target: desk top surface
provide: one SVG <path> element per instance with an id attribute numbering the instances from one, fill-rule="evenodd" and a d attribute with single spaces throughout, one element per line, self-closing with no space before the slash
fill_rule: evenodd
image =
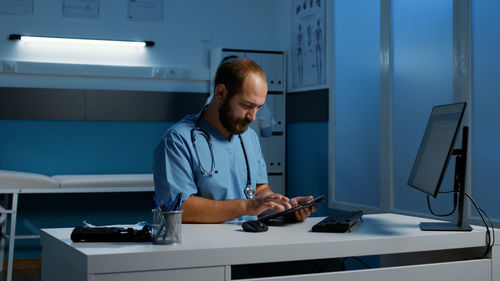
<path id="1" fill-rule="evenodd" d="M 311 227 L 322 219 L 321 217 L 310 217 L 305 222 L 279 226 L 271 226 L 267 232 L 257 233 L 243 232 L 240 224 L 182 224 L 182 243 L 178 245 L 153 245 L 149 243 L 73 243 L 70 239 L 72 228 L 42 229 L 41 234 L 42 247 L 49 246 L 62 251 L 71 260 L 86 260 L 89 272 L 105 272 L 111 270 L 121 271 L 146 270 L 238 264 L 337 257 L 375 255 L 485 246 L 485 232 L 484 228 L 474 226 L 474 231 L 468 232 L 420 231 L 419 222 L 434 220 L 394 214 L 374 214 L 363 216 L 363 223 L 351 233 L 319 233 L 310 231 Z"/>

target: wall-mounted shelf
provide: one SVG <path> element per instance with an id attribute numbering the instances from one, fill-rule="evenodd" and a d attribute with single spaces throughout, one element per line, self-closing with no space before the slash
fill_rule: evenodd
<path id="1" fill-rule="evenodd" d="M 210 81 L 210 73 L 208 68 L 193 68 L 171 67 L 135 66 L 107 65 L 81 64 L 57 63 L 19 61 L 0 61 L 0 73 L 15 74 L 43 75 L 58 76 L 71 76 L 94 77 L 121 78 L 149 79 L 170 80 L 185 80 Z"/>

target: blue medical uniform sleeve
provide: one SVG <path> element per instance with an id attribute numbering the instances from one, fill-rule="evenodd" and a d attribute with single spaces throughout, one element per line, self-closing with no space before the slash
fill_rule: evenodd
<path id="1" fill-rule="evenodd" d="M 175 132 L 169 132 L 164 139 L 157 147 L 154 153 L 153 170 L 156 195 L 159 201 L 167 203 L 170 198 L 174 198 L 181 192 L 184 200 L 198 192 L 196 187 L 194 181 L 191 157 L 186 139 Z"/>

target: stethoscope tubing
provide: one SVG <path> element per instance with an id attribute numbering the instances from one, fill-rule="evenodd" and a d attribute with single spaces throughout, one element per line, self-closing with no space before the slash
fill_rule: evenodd
<path id="1" fill-rule="evenodd" d="M 200 168 L 202 175 L 211 176 L 219 172 L 215 169 L 215 160 L 211 138 L 208 132 L 204 128 L 200 127 L 202 116 L 208 105 L 205 105 L 200 112 L 194 126 L 191 130 L 191 139 Z M 204 136 L 207 141 L 212 161 L 210 171 L 206 170 L 201 163 L 196 142 L 196 138 L 195 134 L 197 130 Z M 255 197 L 256 192 L 254 188 L 251 187 L 251 180 L 250 167 L 247 154 L 243 140 L 240 134 L 238 135 L 243 152 L 247 171 L 247 183 L 244 189 L 245 196 L 250 199 Z"/>

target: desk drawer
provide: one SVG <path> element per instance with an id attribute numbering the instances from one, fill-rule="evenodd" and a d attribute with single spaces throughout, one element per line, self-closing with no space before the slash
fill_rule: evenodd
<path id="1" fill-rule="evenodd" d="M 224 280 L 225 276 L 225 272 L 224 267 L 208 267 L 206 268 L 194 268 L 186 269 L 166 270 L 135 272 L 100 274 L 89 276 L 88 280 L 101 281 L 134 281 L 141 280 L 143 281 L 152 280 L 186 281 L 209 280 Z"/>
<path id="2" fill-rule="evenodd" d="M 395 281 L 417 281 L 428 280 L 451 281 L 472 281 L 492 280 L 491 271 L 491 260 L 487 259 L 478 260 L 462 261 L 441 263 L 382 268 L 339 272 L 319 274 L 274 277 L 258 279 L 261 281 L 276 281 L 280 280 L 305 281 L 355 281 L 372 280 Z"/>

